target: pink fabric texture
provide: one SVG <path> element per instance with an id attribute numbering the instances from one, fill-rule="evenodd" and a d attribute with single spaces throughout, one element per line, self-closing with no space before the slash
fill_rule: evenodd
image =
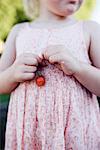
<path id="1" fill-rule="evenodd" d="M 24 82 L 19 84 L 19 85 L 11 94 L 7 121 L 5 150 L 100 150 L 100 114 L 99 107 L 96 96 L 90 92 L 72 76 L 68 76 L 54 65 L 49 63 L 46 66 L 42 68 L 42 74 L 45 76 L 46 82 L 45 86 L 41 87 L 37 86 L 34 80 Z M 83 27 L 83 23 L 84 22 L 80 21 L 70 26 L 66 26 L 59 28 L 55 29 L 47 28 L 42 29 L 36 28 L 32 28 L 27 22 L 24 27 L 24 28 L 20 30 L 16 39 L 16 57 L 23 53 L 29 52 L 39 54 L 49 45 L 62 44 L 66 46 L 66 50 L 69 49 L 73 53 L 75 57 L 84 62 L 88 64 L 91 64 L 86 47 L 84 38 Z"/>

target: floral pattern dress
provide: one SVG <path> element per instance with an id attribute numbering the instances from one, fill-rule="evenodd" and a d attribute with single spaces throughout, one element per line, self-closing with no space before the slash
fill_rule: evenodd
<path id="1" fill-rule="evenodd" d="M 100 150 L 100 114 L 98 102 L 96 96 L 89 91 L 80 83 L 72 76 L 66 75 L 63 71 L 59 69 L 53 64 L 47 62 L 41 71 L 44 76 L 46 81 L 45 85 L 41 87 L 37 86 L 35 80 L 27 81 L 19 84 L 19 85 L 11 94 L 7 121 L 6 134 L 5 150 Z M 91 64 L 88 54 L 85 42 L 83 30 L 83 21 L 79 21 L 71 26 L 64 26 L 60 28 L 46 28 L 42 29 L 36 28 L 32 28 L 27 22 L 22 30 L 21 29 L 17 36 L 16 41 L 16 57 L 23 53 L 35 53 L 40 55 L 42 51 L 48 45 L 62 44 L 66 46 L 66 50 L 69 49 L 74 55 L 78 59 L 88 64 Z"/>

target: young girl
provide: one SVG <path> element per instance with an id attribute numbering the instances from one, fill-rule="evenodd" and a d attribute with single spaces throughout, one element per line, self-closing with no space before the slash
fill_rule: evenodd
<path id="1" fill-rule="evenodd" d="M 91 21 L 78 21 L 74 19 L 73 15 L 79 8 L 84 0 L 39 0 L 39 17 L 33 22 L 28 23 L 28 22 L 16 25 L 13 28 L 7 39 L 5 46 L 5 50 L 0 61 L 0 93 L 11 93 L 7 122 L 6 135 L 5 150 L 100 150 L 100 116 L 99 107 L 96 96 L 100 96 L 100 43 L 99 39 L 100 31 L 100 25 Z M 32 16 L 34 11 L 36 0 L 24 0 L 29 15 Z"/>

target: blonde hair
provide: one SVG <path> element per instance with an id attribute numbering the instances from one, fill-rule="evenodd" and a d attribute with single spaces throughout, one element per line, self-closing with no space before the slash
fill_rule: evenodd
<path id="1" fill-rule="evenodd" d="M 24 5 L 24 9 L 27 16 L 31 19 L 33 19 L 38 16 L 39 12 L 39 0 L 23 0 Z"/>

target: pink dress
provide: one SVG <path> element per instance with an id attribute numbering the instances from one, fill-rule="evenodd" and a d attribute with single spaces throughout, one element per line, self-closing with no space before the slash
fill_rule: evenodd
<path id="1" fill-rule="evenodd" d="M 100 114 L 99 107 L 96 96 L 90 92 L 72 76 L 68 76 L 62 71 L 58 69 L 55 65 L 48 63 L 47 66 L 42 68 L 42 74 L 45 76 L 46 82 L 45 86 L 41 87 L 37 87 L 35 80 L 27 81 L 19 84 L 19 85 L 11 94 L 8 115 L 6 131 L 6 137 L 5 150 L 100 150 Z M 45 29 L 33 28 L 27 23 L 25 25 L 23 29 L 21 29 L 17 36 L 16 41 L 16 57 L 23 53 L 28 52 L 40 54 L 44 48 L 48 45 L 62 44 L 66 46 L 66 50 L 70 49 L 74 56 L 80 60 L 88 64 L 91 64 L 86 47 L 85 42 L 83 30 L 83 21 L 79 21 L 73 25 L 69 26 L 65 26 L 56 29 L 46 28 Z"/>

